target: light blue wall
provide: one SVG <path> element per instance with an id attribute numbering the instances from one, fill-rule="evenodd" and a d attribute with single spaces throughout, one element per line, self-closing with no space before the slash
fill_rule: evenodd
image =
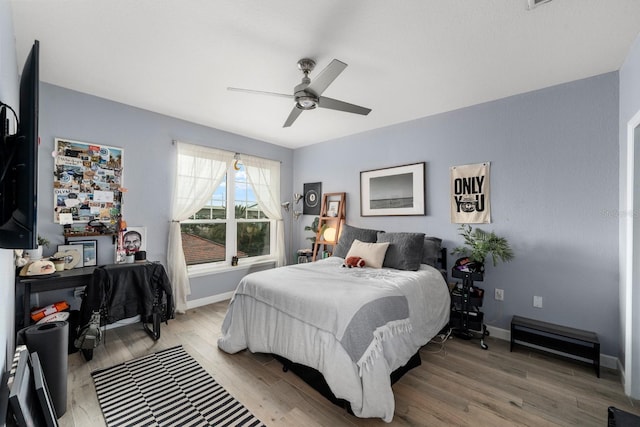
<path id="1" fill-rule="evenodd" d="M 8 1 L 0 0 L 0 101 L 12 106 L 17 112 L 18 98 L 18 70 L 13 31 L 13 23 L 11 15 L 11 7 Z M 0 301 L 2 305 L 0 312 L 0 365 L 2 373 L 9 367 L 4 365 L 12 359 L 14 343 L 14 308 L 12 303 L 6 303 L 14 300 L 14 290 L 15 270 L 13 266 L 13 254 L 11 250 L 0 249 Z"/>
<path id="2" fill-rule="evenodd" d="M 627 124 L 640 110 L 640 37 L 638 37 L 633 44 L 625 61 L 620 70 L 620 109 L 619 113 L 620 167 L 620 213 L 622 211 L 620 227 L 620 242 L 621 256 L 620 270 L 621 274 L 620 319 L 622 325 L 620 345 L 620 359 L 625 367 L 628 393 L 636 399 L 640 398 L 640 309 L 640 278 L 637 274 L 638 268 L 637 262 L 638 258 L 637 253 L 633 254 L 635 274 L 631 280 L 632 296 L 629 306 L 636 308 L 632 313 L 627 313 L 625 306 L 627 296 L 625 292 L 627 283 L 626 271 L 626 249 L 627 239 L 631 234 L 626 226 L 627 218 L 638 219 L 638 212 L 634 211 L 632 206 L 626 206 L 625 201 L 628 189 L 626 184 L 627 166 Z M 634 150 L 639 150 L 640 146 L 636 142 Z M 625 360 L 626 356 L 632 357 L 633 361 Z M 627 349 L 631 349 L 631 355 L 626 354 Z M 631 324 L 626 324 L 627 319 L 631 319 Z M 635 174 L 640 172 L 636 165 Z M 636 242 L 636 251 L 640 243 Z M 636 198 L 639 190 L 635 189 Z M 639 232 L 636 228 L 634 235 Z M 636 135 L 637 142 L 640 135 Z M 629 329 L 633 324 L 633 330 Z"/>
<path id="3" fill-rule="evenodd" d="M 123 182 L 128 191 L 124 194 L 123 215 L 129 226 L 147 226 L 147 259 L 160 261 L 166 265 L 166 252 L 176 148 L 171 142 L 175 140 L 224 149 L 282 161 L 281 176 L 282 180 L 281 191 L 284 196 L 291 193 L 293 151 L 289 149 L 198 125 L 48 84 L 40 83 L 40 130 L 41 144 L 39 152 L 40 173 L 39 178 L 38 214 L 39 232 L 49 238 L 52 244 L 45 252 L 45 256 L 54 252 L 57 245 L 63 243 L 62 226 L 53 223 L 53 160 L 54 138 L 63 138 L 124 148 Z M 192 292 L 190 300 L 234 290 L 240 276 L 237 272 L 209 277 L 197 278 L 191 281 Z M 98 262 L 102 264 L 113 262 L 113 246 L 109 238 L 100 238 L 98 250 Z M 46 42 L 40 47 L 46 50 Z"/>
<path id="4" fill-rule="evenodd" d="M 304 182 L 321 181 L 323 192 L 347 192 L 347 223 L 357 226 L 395 231 L 418 231 L 443 238 L 447 247 L 452 248 L 462 243 L 456 225 L 449 222 L 449 170 L 451 166 L 490 161 L 492 224 L 478 226 L 508 238 L 517 256 L 509 263 L 489 267 L 482 286 L 487 292 L 484 309 L 487 323 L 507 330 L 514 314 L 596 331 L 600 337 L 604 354 L 616 355 L 619 349 L 618 256 L 618 151 L 618 74 L 610 73 L 599 76 L 413 121 L 296 150 L 294 158 L 294 191 L 300 191 Z M 426 161 L 427 216 L 407 217 L 361 217 L 359 206 L 359 172 L 368 170 L 412 163 Z M 493 296 L 495 287 L 504 289 L 504 302 L 494 301 Z M 533 295 L 543 296 L 543 309 L 532 308 Z M 298 227 L 309 224 L 314 217 L 305 216 Z M 297 241 L 302 245 L 304 232 L 297 229 Z"/>

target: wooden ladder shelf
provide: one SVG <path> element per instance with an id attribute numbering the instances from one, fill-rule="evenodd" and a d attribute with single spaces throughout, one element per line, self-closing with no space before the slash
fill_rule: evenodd
<path id="1" fill-rule="evenodd" d="M 313 247 L 313 262 L 317 259 L 319 248 L 322 245 L 335 247 L 338 241 L 341 227 L 344 223 L 346 215 L 346 193 L 343 192 L 339 193 L 327 193 L 323 194 L 321 208 L 316 237 Z"/>

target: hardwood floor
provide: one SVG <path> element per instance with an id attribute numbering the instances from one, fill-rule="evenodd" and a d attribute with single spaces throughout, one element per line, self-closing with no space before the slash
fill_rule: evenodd
<path id="1" fill-rule="evenodd" d="M 231 356 L 218 349 L 216 343 L 228 301 L 191 310 L 162 326 L 160 341 L 153 341 L 143 330 L 140 323 L 107 331 L 105 341 L 95 350 L 93 360 L 86 362 L 79 352 L 69 356 L 67 413 L 59 420 L 61 427 L 79 427 L 105 425 L 89 372 L 180 344 L 226 389 L 269 426 L 470 426 L 607 426 L 607 406 L 613 406 L 640 415 L 640 402 L 625 397 L 617 372 L 604 368 L 598 380 L 591 366 L 579 364 L 519 347 L 509 353 L 509 343 L 488 337 L 489 351 L 481 350 L 477 340 L 466 341 L 456 338 L 447 340 L 444 345 L 430 343 L 421 350 L 422 365 L 412 370 L 393 386 L 396 402 L 396 412 L 392 423 L 388 424 L 378 419 L 359 419 L 329 402 L 292 373 L 282 371 L 281 364 L 268 355 L 243 352 Z"/>

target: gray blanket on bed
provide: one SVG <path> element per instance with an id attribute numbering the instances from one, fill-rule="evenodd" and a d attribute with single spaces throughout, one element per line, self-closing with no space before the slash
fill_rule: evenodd
<path id="1" fill-rule="evenodd" d="M 275 269 L 245 276 L 240 283 L 236 291 L 236 295 L 247 295 L 313 326 L 330 333 L 339 341 L 351 358 L 361 369 L 367 367 L 371 361 L 381 350 L 381 342 L 395 334 L 410 334 L 409 306 L 407 299 L 397 287 L 386 270 L 335 268 L 318 270 L 309 264 L 301 264 L 284 268 Z"/>

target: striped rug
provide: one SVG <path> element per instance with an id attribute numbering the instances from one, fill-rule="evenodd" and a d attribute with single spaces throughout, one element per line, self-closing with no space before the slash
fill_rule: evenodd
<path id="1" fill-rule="evenodd" d="M 178 346 L 108 368 L 92 372 L 98 399 L 108 427 L 124 426 L 129 427 L 138 426 L 245 426 L 256 427 L 265 425 L 251 413 L 212 378 L 182 347 Z"/>

